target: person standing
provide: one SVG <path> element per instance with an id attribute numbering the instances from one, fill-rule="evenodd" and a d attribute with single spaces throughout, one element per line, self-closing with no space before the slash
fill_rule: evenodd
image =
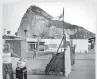
<path id="1" fill-rule="evenodd" d="M 4 43 L 3 56 L 3 79 L 7 79 L 7 73 L 9 75 L 10 79 L 14 79 L 13 74 L 12 64 L 11 59 L 11 55 L 16 56 L 14 57 L 18 57 L 21 58 L 13 52 L 10 48 L 10 46 L 7 42 L 5 45 Z"/>
<path id="2" fill-rule="evenodd" d="M 36 56 L 36 49 L 34 49 L 33 54 L 33 60 Z"/>

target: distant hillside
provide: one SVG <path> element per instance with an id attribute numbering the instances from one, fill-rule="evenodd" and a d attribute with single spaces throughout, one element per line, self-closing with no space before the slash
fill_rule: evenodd
<path id="1" fill-rule="evenodd" d="M 96 36 L 95 35 L 94 33 L 90 32 L 87 30 L 83 28 L 76 25 L 73 25 L 69 23 L 57 20 L 54 20 L 52 16 L 51 16 L 40 8 L 34 5 L 33 5 L 29 7 L 24 15 L 21 20 L 20 27 L 19 25 L 18 32 L 19 36 L 24 37 L 25 35 L 24 31 L 26 28 L 27 32 L 27 37 L 31 37 L 34 38 L 40 35 L 41 38 L 62 38 L 63 30 L 63 26 L 64 24 L 64 29 L 65 33 L 71 34 L 75 34 L 71 37 L 77 39 L 86 39 L 92 37 Z"/>
<path id="2" fill-rule="evenodd" d="M 65 31 L 66 32 L 70 34 L 74 34 L 73 37 L 73 38 L 78 39 L 85 39 L 90 38 L 95 36 L 95 34 L 87 30 L 82 27 L 75 25 L 73 25 L 69 23 L 64 22 L 64 23 L 61 21 L 55 20 L 53 20 L 50 22 L 52 26 L 54 26 L 58 29 L 59 28 L 63 29 L 63 25 L 64 25 Z"/>

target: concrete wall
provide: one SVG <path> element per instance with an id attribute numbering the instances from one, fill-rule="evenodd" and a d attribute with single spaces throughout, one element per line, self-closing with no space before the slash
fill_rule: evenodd
<path id="1" fill-rule="evenodd" d="M 65 56 L 65 76 L 68 76 L 70 74 L 71 70 L 71 57 L 70 52 L 70 48 L 69 45 L 66 49 L 64 56 L 65 54 L 64 58 Z"/>
<path id="2" fill-rule="evenodd" d="M 45 39 L 45 43 L 46 45 L 53 44 L 59 45 L 60 44 L 62 39 Z"/>
<path id="3" fill-rule="evenodd" d="M 11 48 L 13 52 L 20 56 L 21 56 L 21 40 L 5 40 L 7 41 L 5 42 L 10 44 L 10 48 Z"/>
<path id="4" fill-rule="evenodd" d="M 76 45 L 75 52 L 80 53 L 85 53 L 86 50 L 88 53 L 88 39 L 73 39 L 72 41 L 74 46 L 75 45 Z"/>

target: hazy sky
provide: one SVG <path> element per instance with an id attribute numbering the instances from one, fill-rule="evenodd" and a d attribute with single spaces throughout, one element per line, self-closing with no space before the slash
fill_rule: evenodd
<path id="1" fill-rule="evenodd" d="M 55 17 L 60 15 L 61 13 L 62 15 L 63 6 L 64 8 L 64 21 L 68 22 L 69 23 L 78 25 L 83 27 L 92 32 L 96 33 L 96 23 L 97 19 L 96 21 L 97 15 L 97 7 L 95 3 L 95 2 L 88 1 L 86 2 L 82 1 L 78 1 L 77 3 L 77 1 L 73 2 L 74 1 L 69 1 L 67 2 L 67 1 L 63 3 L 65 4 L 61 3 L 32 3 L 30 2 L 29 4 L 29 2 L 17 4 L 4 4 L 3 7 L 3 26 L 6 30 L 10 30 L 12 33 L 13 35 L 16 32 L 20 24 L 21 20 L 21 19 L 26 11 L 29 7 L 30 5 L 34 5 L 38 6 L 48 13 L 52 16 Z"/>

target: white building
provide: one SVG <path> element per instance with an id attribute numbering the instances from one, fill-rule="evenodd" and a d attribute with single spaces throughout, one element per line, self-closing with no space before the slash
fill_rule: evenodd
<path id="1" fill-rule="evenodd" d="M 72 39 L 73 46 L 74 44 L 76 46 L 75 51 L 77 53 L 83 53 L 88 52 L 88 39 Z"/>

